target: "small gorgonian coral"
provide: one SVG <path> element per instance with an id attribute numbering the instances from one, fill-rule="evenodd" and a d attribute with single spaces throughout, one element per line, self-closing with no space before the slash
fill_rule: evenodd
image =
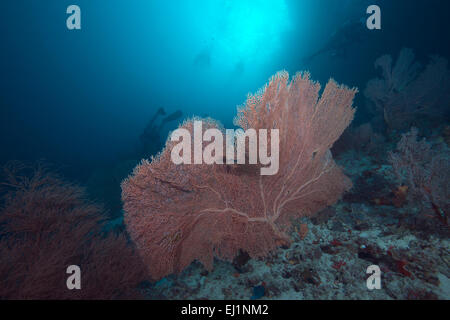
<path id="1" fill-rule="evenodd" d="M 279 170 L 277 174 L 269 176 L 260 175 L 259 165 L 219 164 L 185 164 L 175 165 L 171 160 L 171 151 L 175 144 L 169 139 L 163 152 L 149 162 L 144 160 L 122 184 L 122 194 L 127 228 L 153 278 L 158 279 L 172 273 L 181 271 L 194 260 L 201 261 L 206 268 L 211 269 L 214 257 L 231 261 L 242 248 L 252 257 L 262 257 L 281 244 L 289 242 L 287 232 L 291 224 L 292 218 L 311 215 L 323 208 L 336 202 L 343 193 L 351 187 L 351 182 L 334 161 L 329 150 L 352 120 L 355 112 L 352 103 L 356 90 L 341 86 L 330 80 L 319 98 L 320 84 L 309 80 L 309 73 L 297 74 L 290 82 L 288 72 L 278 72 L 258 94 L 249 96 L 244 106 L 240 108 L 234 123 L 244 129 L 279 129 L 280 141 L 279 150 Z M 203 130 L 210 128 L 222 128 L 214 120 L 208 119 L 203 121 Z M 192 133 L 194 123 L 191 119 L 181 126 Z"/>
<path id="2" fill-rule="evenodd" d="M 146 279 L 146 269 L 123 233 L 118 235 L 103 231 L 106 215 L 101 206 L 88 200 L 83 188 L 67 182 L 41 165 L 28 167 L 22 164 L 12 162 L 1 168 L 0 175 L 0 299 L 114 299 L 139 298 L 138 284 Z M 71 264 L 81 267 L 81 290 L 69 290 L 66 284 L 69 275 L 65 271 Z"/>
<path id="3" fill-rule="evenodd" d="M 398 182 L 408 187 L 408 197 L 411 203 L 418 205 L 422 210 L 426 208 L 432 208 L 436 212 L 437 216 L 444 224 L 448 225 L 448 214 L 450 211 L 450 151 L 445 144 L 433 146 L 424 139 L 418 139 L 418 130 L 413 127 L 410 131 L 404 134 L 398 143 L 395 151 L 389 154 L 389 161 L 392 166 Z"/>
<path id="4" fill-rule="evenodd" d="M 371 79 L 368 83 L 363 93 L 376 109 L 372 112 L 382 115 L 386 124 L 389 129 L 404 129 L 409 128 L 418 117 L 437 118 L 447 113 L 450 105 L 450 75 L 447 60 L 439 56 L 431 56 L 430 61 L 425 68 L 421 68 L 419 64 L 414 61 L 415 57 L 411 49 L 403 48 L 400 53 L 394 65 L 392 63 L 392 57 L 389 55 L 383 55 L 375 61 L 375 67 L 382 69 L 382 78 Z"/>

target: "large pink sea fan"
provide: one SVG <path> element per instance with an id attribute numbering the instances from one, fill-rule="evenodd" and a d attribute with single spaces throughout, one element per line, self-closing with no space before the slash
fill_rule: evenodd
<path id="1" fill-rule="evenodd" d="M 280 139 L 279 172 L 271 176 L 260 175 L 259 165 L 219 164 L 209 165 L 205 164 L 175 165 L 170 156 L 175 143 L 168 140 L 162 153 L 150 161 L 144 160 L 122 184 L 122 196 L 125 212 L 125 224 L 153 278 L 158 279 L 168 274 L 180 272 L 194 260 L 198 260 L 208 269 L 212 269 L 214 257 L 231 261 L 241 248 L 252 257 L 262 257 L 281 244 L 289 242 L 287 232 L 292 222 L 291 218 L 311 215 L 323 208 L 336 202 L 343 193 L 351 187 L 351 183 L 334 161 L 329 150 L 352 120 L 355 110 L 352 103 L 356 90 L 341 86 L 330 80 L 319 99 L 320 84 L 309 80 L 309 73 L 297 74 L 290 82 L 288 72 L 278 72 L 258 94 L 249 96 L 246 102 L 238 111 L 235 123 L 244 129 L 279 129 Z M 203 130 L 215 127 L 221 129 L 215 121 L 209 119 L 203 121 Z M 184 122 L 181 126 L 192 132 L 193 120 Z"/>

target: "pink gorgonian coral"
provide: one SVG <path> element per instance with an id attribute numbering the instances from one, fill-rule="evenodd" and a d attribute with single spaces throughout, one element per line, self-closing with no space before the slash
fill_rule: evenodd
<path id="1" fill-rule="evenodd" d="M 311 215 L 336 202 L 352 184 L 335 163 L 329 150 L 352 120 L 355 110 L 352 106 L 353 98 L 357 90 L 341 86 L 330 80 L 319 98 L 320 84 L 311 80 L 308 73 L 298 73 L 290 82 L 288 72 L 280 72 L 271 78 L 268 84 L 256 94 L 249 96 L 246 102 L 238 111 L 235 123 L 243 129 L 279 129 L 279 169 L 276 175 L 260 175 L 260 165 L 220 164 L 185 164 L 175 165 L 171 160 L 171 151 L 175 144 L 169 139 L 164 150 L 150 161 L 144 160 L 122 184 L 122 194 L 127 228 L 151 274 L 154 279 L 159 279 L 169 274 L 180 272 L 194 260 L 198 260 L 208 269 L 212 269 L 214 257 L 227 260 L 233 259 L 241 248 L 252 257 L 263 257 L 278 246 L 289 242 L 288 231 L 293 218 Z M 215 120 L 207 119 L 203 121 L 203 129 L 216 128 L 223 130 Z M 192 132 L 193 120 L 185 121 L 181 126 Z"/>

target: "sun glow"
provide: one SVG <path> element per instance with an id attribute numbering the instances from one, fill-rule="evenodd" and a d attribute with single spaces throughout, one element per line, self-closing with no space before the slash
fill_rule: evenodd
<path id="1" fill-rule="evenodd" d="M 257 1 L 243 0 L 238 1 L 227 1 L 224 5 L 223 17 L 218 26 L 218 42 L 222 47 L 226 54 L 236 59 L 252 60 L 266 58 L 278 48 L 280 44 L 280 34 L 289 27 L 289 19 L 287 6 L 284 1 L 276 0 Z"/>
<path id="2" fill-rule="evenodd" d="M 284 0 L 243 0 L 235 1 L 227 0 L 225 1 L 207 1 L 201 6 L 189 6 L 189 12 L 191 13 L 189 23 L 194 25 L 194 36 L 199 42 L 201 52 L 212 60 L 221 62 L 223 69 L 240 63 L 244 64 L 253 63 L 259 64 L 267 62 L 269 58 L 273 59 L 273 54 L 281 48 L 283 32 L 288 31 L 292 26 L 289 14 L 289 9 Z"/>

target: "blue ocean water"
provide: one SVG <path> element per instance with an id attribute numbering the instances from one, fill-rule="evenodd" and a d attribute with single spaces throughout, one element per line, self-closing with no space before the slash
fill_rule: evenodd
<path id="1" fill-rule="evenodd" d="M 2 49 L 0 53 L 1 79 L 1 160 L 17 159 L 32 160 L 43 158 L 69 166 L 65 169 L 74 177 L 86 177 L 92 168 L 116 161 L 119 154 L 131 150 L 157 108 L 163 107 L 169 113 L 181 109 L 185 117 L 193 115 L 208 115 L 221 121 L 227 127 L 231 127 L 237 106 L 245 101 L 247 93 L 256 91 L 278 70 L 284 69 L 290 72 L 309 70 L 315 79 L 323 83 L 330 77 L 348 85 L 363 88 L 368 77 L 374 75 L 373 61 L 382 54 L 398 52 L 401 47 L 412 47 L 421 58 L 433 53 L 448 57 L 449 49 L 446 35 L 448 11 L 442 1 L 379 1 L 383 9 L 382 30 L 366 33 L 366 41 L 348 49 L 345 58 L 330 59 L 328 55 L 320 56 L 307 65 L 302 59 L 319 49 L 333 32 L 347 21 L 366 17 L 367 1 L 304 0 L 300 1 L 174 1 L 168 2 L 139 0 L 131 2 L 116 0 L 105 2 L 101 0 L 77 1 L 82 11 L 82 30 L 70 31 L 65 26 L 67 1 L 29 1 L 4 1 L 0 4 L 2 39 Z"/>

